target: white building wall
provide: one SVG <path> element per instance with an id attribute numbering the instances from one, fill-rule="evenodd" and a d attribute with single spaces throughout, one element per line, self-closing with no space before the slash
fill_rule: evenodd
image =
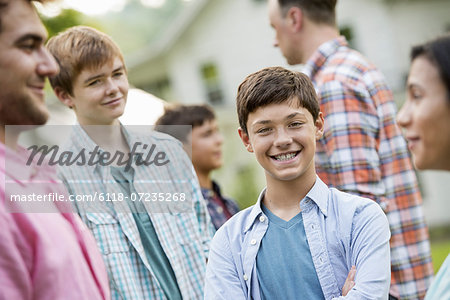
<path id="1" fill-rule="evenodd" d="M 363 54 L 383 72 L 392 88 L 397 88 L 404 84 L 398 81 L 398 68 L 397 61 L 393 53 L 395 53 L 395 42 L 393 34 L 392 36 L 393 21 L 390 17 L 385 2 L 381 1 L 340 0 L 337 6 L 337 20 L 338 26 L 347 25 L 352 28 L 354 35 L 354 47 Z"/>
<path id="2" fill-rule="evenodd" d="M 170 73 L 173 78 L 175 93 L 180 101 L 188 103 L 201 101 L 206 102 L 205 91 L 201 79 L 200 68 L 203 63 L 212 62 L 217 65 L 226 105 L 234 106 L 234 99 L 239 83 L 249 74 L 265 67 L 276 65 L 287 66 L 279 50 L 272 46 L 274 35 L 268 21 L 266 3 L 248 0 L 212 0 L 205 9 L 179 41 L 171 55 Z M 186 79 L 187 75 L 192 78 Z"/>
<path id="3" fill-rule="evenodd" d="M 409 69 L 410 59 L 410 50 L 412 46 L 422 43 L 450 30 L 450 0 L 432 0 L 430 1 L 401 1 L 390 9 L 391 18 L 394 22 L 393 33 L 396 43 L 395 56 L 400 74 L 405 80 Z"/>
<path id="4" fill-rule="evenodd" d="M 353 29 L 355 37 L 354 46 L 367 57 L 383 72 L 392 88 L 397 91 L 404 89 L 405 77 L 409 68 L 409 52 L 412 45 L 425 41 L 445 32 L 450 25 L 450 1 L 446 0 L 412 1 L 399 0 L 390 2 L 378 0 L 339 0 L 337 7 L 338 25 L 350 25 Z"/>

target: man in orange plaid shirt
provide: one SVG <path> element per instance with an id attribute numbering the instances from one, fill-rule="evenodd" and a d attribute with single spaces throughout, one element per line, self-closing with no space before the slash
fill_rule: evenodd
<path id="1" fill-rule="evenodd" d="M 336 0 L 269 0 L 269 19 L 276 32 L 275 46 L 279 48 L 289 64 L 305 64 L 305 72 L 313 81 L 319 96 L 321 108 L 325 118 L 324 136 L 317 144 L 316 162 L 318 175 L 326 184 L 347 192 L 371 198 L 377 202 L 386 213 L 390 224 L 391 234 L 391 266 L 392 276 L 390 294 L 390 299 L 423 299 L 431 281 L 433 273 L 428 233 L 422 210 L 422 201 L 405 142 L 395 122 L 396 109 L 392 94 L 380 72 L 359 53 L 349 48 L 344 37 L 340 36 L 336 26 L 335 15 Z"/>

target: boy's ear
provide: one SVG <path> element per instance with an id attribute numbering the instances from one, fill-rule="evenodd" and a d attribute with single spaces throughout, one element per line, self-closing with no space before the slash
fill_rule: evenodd
<path id="1" fill-rule="evenodd" d="M 323 113 L 321 112 L 320 111 L 317 120 L 315 121 L 316 133 L 316 140 L 318 140 L 323 136 L 324 130 L 324 122 Z"/>
<path id="2" fill-rule="evenodd" d="M 239 135 L 243 143 L 247 150 L 247 151 L 252 153 L 253 151 L 252 145 L 251 145 L 248 134 L 240 127 L 239 126 L 238 131 Z"/>
<path id="3" fill-rule="evenodd" d="M 62 103 L 70 108 L 73 108 L 74 104 L 73 102 L 73 98 L 70 96 L 68 92 L 64 90 L 60 87 L 55 87 L 54 90 L 54 92 L 57 97 Z"/>

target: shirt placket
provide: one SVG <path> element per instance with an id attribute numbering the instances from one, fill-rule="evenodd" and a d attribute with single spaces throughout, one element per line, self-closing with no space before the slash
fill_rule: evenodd
<path id="1" fill-rule="evenodd" d="M 306 197 L 301 203 L 304 226 L 307 239 L 310 249 L 312 258 L 317 274 L 322 290 L 326 299 L 340 296 L 340 292 L 327 251 L 326 242 L 322 233 L 322 227 L 321 227 L 319 207 L 315 205 L 313 201 Z"/>

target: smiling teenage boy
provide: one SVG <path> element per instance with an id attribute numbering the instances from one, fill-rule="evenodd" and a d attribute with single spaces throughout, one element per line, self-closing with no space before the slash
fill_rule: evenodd
<path id="1" fill-rule="evenodd" d="M 218 230 L 212 242 L 206 276 L 205 299 L 329 299 L 342 297 L 348 299 L 387 299 L 390 281 L 389 227 L 385 215 L 375 202 L 327 187 L 316 175 L 314 160 L 316 142 L 323 134 L 324 123 L 314 88 L 306 75 L 274 66 L 249 75 L 239 87 L 237 97 L 237 108 L 240 127 L 238 132 L 248 152 L 254 153 L 259 164 L 264 168 L 267 186 L 262 192 L 256 204 L 234 216 Z M 356 275 L 351 289 L 344 287 L 347 277 L 353 280 L 354 270 L 352 266 L 356 266 Z"/>
<path id="2" fill-rule="evenodd" d="M 111 153 L 125 153 L 128 160 L 125 167 L 117 162 L 75 165 L 60 168 L 61 176 L 71 194 L 77 196 L 89 195 L 103 202 L 94 204 L 101 212 L 83 210 L 83 203 L 77 204 L 81 216 L 96 238 L 109 274 L 112 299 L 197 299 L 203 296 L 203 281 L 209 244 L 213 229 L 191 164 L 180 143 L 171 137 L 145 129 L 145 134 L 139 133 L 136 128 L 124 128 L 117 119 L 123 114 L 128 92 L 128 83 L 126 69 L 120 49 L 109 36 L 89 27 L 79 26 L 69 29 L 50 39 L 47 46 L 58 62 L 61 70 L 60 74 L 50 79 L 53 88 L 60 101 L 74 110 L 79 126 L 74 127 L 67 149 L 76 154 L 86 150 L 99 149 L 99 157 L 111 157 Z M 165 164 L 142 165 L 134 154 L 141 151 L 146 158 L 153 148 L 164 157 Z M 177 201 L 182 198 L 184 202 L 192 205 L 182 208 L 169 201 Z"/>

